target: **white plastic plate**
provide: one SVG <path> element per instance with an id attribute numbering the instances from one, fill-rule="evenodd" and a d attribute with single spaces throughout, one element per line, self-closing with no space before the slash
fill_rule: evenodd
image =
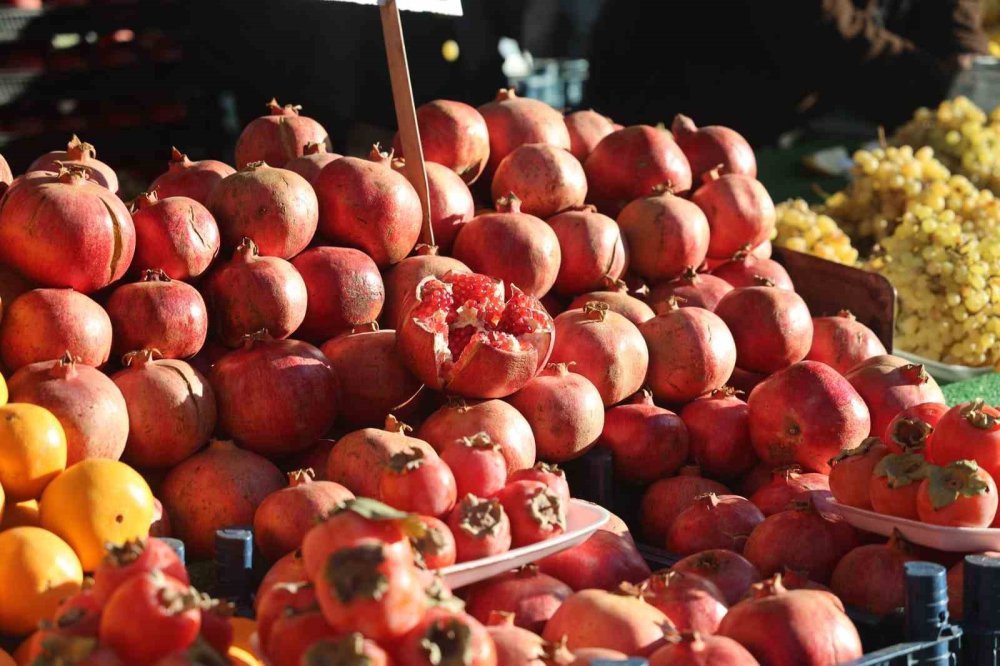
<path id="1" fill-rule="evenodd" d="M 976 367 L 960 365 L 947 364 L 929 359 L 907 352 L 895 348 L 892 353 L 913 363 L 923 364 L 925 368 L 935 379 L 947 382 L 958 382 L 994 372 L 993 367 Z"/>
<path id="2" fill-rule="evenodd" d="M 451 589 L 457 589 L 492 577 L 562 551 L 582 543 L 608 521 L 610 517 L 609 512 L 601 506 L 578 499 L 572 499 L 567 512 L 567 529 L 563 534 L 535 544 L 514 549 L 502 554 L 446 567 L 437 570 Z"/>
<path id="3" fill-rule="evenodd" d="M 890 537 L 894 529 L 898 529 L 906 539 L 914 543 L 939 550 L 951 552 L 973 553 L 991 550 L 1000 550 L 1000 529 L 990 528 L 967 528 L 935 526 L 917 521 L 889 516 L 872 511 L 840 504 L 830 496 L 819 501 L 822 510 L 839 515 L 856 528 Z"/>

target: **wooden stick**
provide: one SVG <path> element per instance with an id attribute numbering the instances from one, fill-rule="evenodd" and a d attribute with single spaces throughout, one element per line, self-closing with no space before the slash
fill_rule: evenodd
<path id="1" fill-rule="evenodd" d="M 435 244 L 431 220 L 431 213 L 428 182 L 416 114 L 416 110 L 409 73 L 400 16 L 396 0 L 383 0 L 380 5 L 380 12 L 398 126 L 404 154 L 407 178 L 415 188 L 421 201 L 423 213 L 423 230 L 424 242 L 431 245 Z"/>

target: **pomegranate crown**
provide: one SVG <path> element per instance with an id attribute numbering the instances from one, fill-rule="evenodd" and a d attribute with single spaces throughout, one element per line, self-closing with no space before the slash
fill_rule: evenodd
<path id="1" fill-rule="evenodd" d="M 289 104 L 281 106 L 273 96 L 272 99 L 267 103 L 266 107 L 269 111 L 269 115 L 288 116 L 298 116 L 303 106 Z"/>
<path id="2" fill-rule="evenodd" d="M 67 145 L 67 155 L 70 160 L 79 161 L 96 158 L 96 148 L 90 143 L 82 141 L 75 133 Z"/>
<path id="3" fill-rule="evenodd" d="M 181 166 L 187 166 L 191 164 L 191 162 L 187 155 L 185 154 L 176 147 L 172 147 L 171 152 L 171 158 L 169 164 L 170 167 Z"/>

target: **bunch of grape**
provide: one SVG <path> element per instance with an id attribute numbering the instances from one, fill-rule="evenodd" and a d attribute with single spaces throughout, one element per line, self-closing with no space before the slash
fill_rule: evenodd
<path id="1" fill-rule="evenodd" d="M 852 265 L 858 261 L 858 251 L 852 245 L 849 237 L 831 217 L 811 209 L 805 200 L 799 199 L 792 199 L 776 205 L 776 227 L 771 239 L 775 245 L 810 254 L 838 263 Z"/>

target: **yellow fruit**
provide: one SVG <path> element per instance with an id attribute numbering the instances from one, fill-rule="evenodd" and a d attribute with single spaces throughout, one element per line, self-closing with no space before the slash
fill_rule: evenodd
<path id="1" fill-rule="evenodd" d="M 14 502 L 38 498 L 48 483 L 65 469 L 67 452 L 65 434 L 58 420 L 48 410 L 35 405 L 20 403 L 10 403 L 0 407 L 0 483 L 4 488 L 9 501 Z"/>
<path id="2" fill-rule="evenodd" d="M 3 517 L 0 521 L 0 531 L 2 531 L 16 527 L 31 526 L 37 527 L 40 526 L 38 501 L 32 499 L 17 503 L 8 503 L 3 513 Z"/>
<path id="3" fill-rule="evenodd" d="M 81 563 L 68 544 L 51 532 L 35 527 L 19 527 L 0 533 L 0 633 L 24 635 L 34 630 L 41 620 L 51 619 L 61 600 L 81 590 L 83 576 Z"/>
<path id="4" fill-rule="evenodd" d="M 8 401 L 9 397 L 9 393 L 7 384 L 3 376 L 0 374 L 0 405 L 6 405 Z M 0 660 L 0 666 L 2 666 L 2 660 Z"/>
<path id="5" fill-rule="evenodd" d="M 120 545 L 129 540 L 147 536 L 154 513 L 154 500 L 149 486 L 137 472 L 124 463 L 105 459 L 88 459 L 73 465 L 46 487 L 39 504 L 41 525 L 66 540 L 78 555 L 85 571 L 92 572 L 104 557 L 106 544 Z"/>
<path id="6" fill-rule="evenodd" d="M 229 647 L 228 655 L 229 659 L 234 666 L 264 666 L 263 662 L 254 656 L 251 652 L 235 646 Z"/>

